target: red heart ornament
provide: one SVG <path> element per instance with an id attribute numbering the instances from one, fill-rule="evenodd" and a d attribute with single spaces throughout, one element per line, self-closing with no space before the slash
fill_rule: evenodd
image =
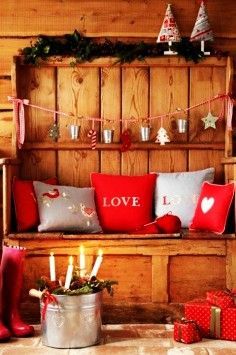
<path id="1" fill-rule="evenodd" d="M 181 228 L 181 221 L 179 217 L 171 214 L 166 214 L 162 216 L 157 218 L 156 218 L 155 222 L 158 228 L 160 233 L 168 233 L 172 234 L 175 233 L 179 233 Z"/>

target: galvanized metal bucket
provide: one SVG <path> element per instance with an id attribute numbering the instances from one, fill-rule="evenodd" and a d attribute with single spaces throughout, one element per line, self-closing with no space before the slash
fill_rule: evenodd
<path id="1" fill-rule="evenodd" d="M 47 346 L 57 348 L 81 348 L 93 345 L 99 343 L 101 338 L 101 316 L 102 292 L 92 294 L 75 296 L 55 295 L 58 301 L 58 305 L 52 304 L 48 304 L 45 320 L 41 320 L 42 330 L 42 343 Z M 41 302 L 41 310 L 44 305 Z"/>

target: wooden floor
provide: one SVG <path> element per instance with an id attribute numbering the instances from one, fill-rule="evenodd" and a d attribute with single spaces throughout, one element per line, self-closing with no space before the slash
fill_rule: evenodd
<path id="1" fill-rule="evenodd" d="M 173 341 L 173 325 L 143 324 L 128 325 L 107 325 L 103 326 L 102 340 L 100 344 L 95 346 L 79 349 L 55 349 L 43 346 L 40 337 L 40 326 L 35 326 L 36 334 L 33 338 L 13 339 L 9 342 L 0 344 L 0 355 L 59 355 L 72 355 L 76 354 L 87 355 L 127 355 L 125 354 L 134 355 L 148 354 L 163 355 L 225 355 L 236 355 L 236 342 L 206 339 L 201 342 L 188 345 Z"/>

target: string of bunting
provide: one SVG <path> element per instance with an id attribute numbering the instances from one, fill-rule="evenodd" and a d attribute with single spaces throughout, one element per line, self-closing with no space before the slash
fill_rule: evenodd
<path id="1" fill-rule="evenodd" d="M 14 121 L 16 128 L 16 133 L 18 148 L 21 149 L 25 139 L 25 115 L 24 106 L 26 106 L 41 110 L 47 112 L 52 112 L 54 119 L 54 125 L 56 125 L 56 116 L 73 117 L 78 119 L 92 121 L 92 128 L 88 131 L 88 136 L 91 140 L 91 149 L 96 149 L 97 137 L 97 133 L 94 127 L 95 122 L 107 122 L 108 120 L 100 117 L 78 117 L 70 112 L 68 113 L 60 111 L 47 108 L 33 104 L 29 103 L 29 100 L 8 96 L 8 101 L 13 103 L 13 115 Z M 232 122 L 234 99 L 228 94 L 218 94 L 199 103 L 181 110 L 185 112 L 186 114 L 191 110 L 208 104 L 209 108 L 211 103 L 215 101 L 222 100 L 224 107 L 224 111 L 222 108 L 219 118 L 222 118 L 224 112 L 225 112 L 226 126 L 228 130 L 232 130 Z M 150 122 L 157 119 L 160 119 L 162 124 L 164 118 L 167 118 L 171 116 L 174 116 L 180 113 L 180 109 L 176 109 L 175 111 L 153 116 L 137 118 L 132 117 L 130 118 L 124 118 L 115 120 L 109 118 L 109 122 L 124 122 L 126 127 L 128 123 L 133 123 L 141 121 Z M 58 129 L 58 125 L 56 128 Z"/>

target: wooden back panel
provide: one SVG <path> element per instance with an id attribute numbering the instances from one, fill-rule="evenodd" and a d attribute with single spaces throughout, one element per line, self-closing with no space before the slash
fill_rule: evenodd
<path id="1" fill-rule="evenodd" d="M 192 171 L 212 166 L 216 168 L 216 182 L 224 182 L 223 169 L 220 161 L 224 155 L 225 137 L 225 123 L 223 119 L 217 120 L 216 129 L 205 129 L 201 118 L 208 114 L 208 105 L 198 107 L 185 114 L 181 113 L 174 117 L 169 116 L 163 119 L 163 125 L 167 130 L 171 142 L 163 146 L 154 143 L 157 132 L 161 125 L 161 119 L 152 120 L 151 143 L 140 142 L 139 131 L 143 118 L 173 112 L 177 107 L 184 108 L 192 106 L 218 94 L 228 92 L 230 65 L 231 61 L 227 58 L 218 59 L 211 57 L 198 64 L 190 63 L 176 57 L 162 57 L 145 61 L 122 65 L 117 64 L 106 58 L 70 67 L 70 59 L 58 60 L 54 58 L 37 67 L 22 64 L 22 59 L 16 56 L 13 69 L 14 79 L 13 92 L 16 97 L 29 99 L 31 104 L 70 113 L 84 119 L 76 118 L 81 126 L 79 140 L 73 141 L 69 138 L 68 125 L 74 122 L 74 117 L 57 116 L 60 127 L 60 137 L 56 143 L 49 138 L 48 132 L 53 123 L 53 114 L 26 106 L 26 141 L 21 151 L 17 151 L 15 141 L 13 141 L 13 152 L 15 156 L 20 156 L 23 161 L 20 177 L 28 179 L 41 179 L 57 175 L 61 184 L 79 186 L 90 186 L 90 172 L 135 175 L 144 174 L 151 171 L 167 172 Z M 87 134 L 93 123 L 85 117 L 102 117 L 104 121 L 95 123 L 95 127 L 99 134 L 99 142 L 96 150 L 91 150 Z M 132 130 L 132 145 L 129 151 L 121 153 L 120 134 L 126 127 Z M 109 127 L 115 129 L 113 145 L 101 143 L 101 130 Z M 183 116 L 188 119 L 188 132 L 183 134 L 177 132 L 176 119 Z M 211 103 L 211 111 L 216 117 L 221 111 L 221 101 Z M 139 122 L 125 123 L 125 118 L 137 118 Z"/>

